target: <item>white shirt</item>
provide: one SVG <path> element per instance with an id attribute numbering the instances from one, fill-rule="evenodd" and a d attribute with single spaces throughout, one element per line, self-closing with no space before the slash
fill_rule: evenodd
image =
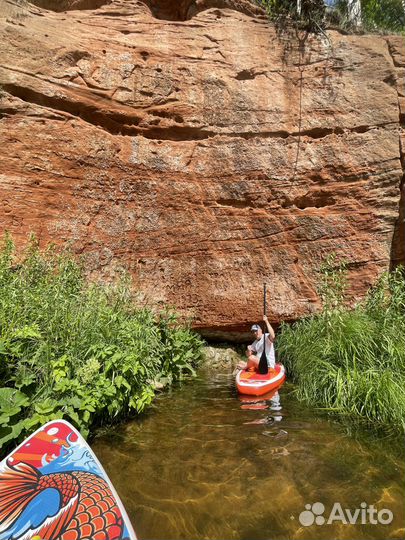
<path id="1" fill-rule="evenodd" d="M 273 343 L 271 341 L 267 332 L 265 335 L 260 338 L 255 340 L 250 346 L 256 351 L 255 355 L 260 359 L 263 352 L 264 344 L 264 336 L 266 337 L 266 355 L 268 367 L 275 368 L 275 355 Z"/>

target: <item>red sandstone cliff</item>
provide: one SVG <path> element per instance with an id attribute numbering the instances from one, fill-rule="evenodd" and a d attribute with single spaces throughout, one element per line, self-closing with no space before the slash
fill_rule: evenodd
<path id="1" fill-rule="evenodd" d="M 317 269 L 323 257 L 332 251 L 349 260 L 353 296 L 360 297 L 378 274 L 404 258 L 403 204 L 400 200 L 401 165 L 400 136 L 404 155 L 405 53 L 402 37 L 348 36 L 328 31 L 328 38 L 308 38 L 301 46 L 294 33 L 278 32 L 249 0 L 138 0 L 36 0 L 36 6 L 20 0 L 0 0 L 1 64 L 0 146 L 2 157 L 1 180 L 1 230 L 8 229 L 21 244 L 33 230 L 43 243 L 72 241 L 75 251 L 87 253 L 90 270 L 109 276 L 119 264 L 128 268 L 143 296 L 153 303 L 175 305 L 211 335 L 231 336 L 230 330 L 246 326 L 260 315 L 262 282 L 267 281 L 271 294 L 270 320 L 294 319 L 319 308 L 316 291 Z M 57 5 L 59 12 L 45 10 Z"/>

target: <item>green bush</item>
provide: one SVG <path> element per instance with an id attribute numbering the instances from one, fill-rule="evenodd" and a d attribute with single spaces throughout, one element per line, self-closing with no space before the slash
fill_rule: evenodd
<path id="1" fill-rule="evenodd" d="M 297 383 L 297 397 L 311 404 L 360 421 L 389 432 L 403 433 L 405 428 L 405 276 L 401 267 L 390 273 L 383 274 L 364 300 L 351 310 L 344 306 L 344 291 L 345 273 L 344 266 L 331 257 L 322 268 L 322 283 L 320 288 L 324 307 L 321 313 L 289 325 L 284 324 L 278 341 L 278 352 L 290 375 Z"/>
<path id="2" fill-rule="evenodd" d="M 139 413 L 153 400 L 156 387 L 164 386 L 182 378 L 185 373 L 192 373 L 200 355 L 202 342 L 190 329 L 179 325 L 174 314 L 169 311 L 158 314 L 138 305 L 127 277 L 112 286 L 87 282 L 81 265 L 68 252 L 58 253 L 53 247 L 41 252 L 33 238 L 18 264 L 15 260 L 15 249 L 11 239 L 6 237 L 0 253 L 0 387 L 0 446 L 14 444 L 44 423 L 53 419 L 64 418 L 72 422 L 86 436 L 99 425 L 116 421 L 132 413 Z"/>
<path id="3" fill-rule="evenodd" d="M 255 0 L 258 5 L 265 9 L 270 19 L 283 26 L 290 22 L 311 32 L 317 33 L 324 30 L 325 25 L 325 17 L 326 7 L 323 0 L 301 0 L 300 5 L 300 12 L 298 12 L 298 2 L 295 0 Z"/>
<path id="4" fill-rule="evenodd" d="M 394 32 L 403 33 L 405 30 L 405 9 L 402 0 L 360 0 L 361 10 L 361 24 L 360 29 L 369 32 Z M 334 15 L 338 17 L 339 25 L 344 29 L 349 31 L 356 28 L 350 20 L 348 4 L 350 0 L 337 0 L 335 3 Z"/>
<path id="5" fill-rule="evenodd" d="M 266 10 L 271 20 L 278 21 L 284 26 L 288 21 L 315 33 L 322 32 L 328 25 L 337 26 L 346 31 L 392 32 L 405 33 L 405 8 L 402 0 L 360 0 L 360 23 L 359 27 L 352 19 L 350 12 L 355 6 L 355 0 L 332 0 L 325 2 L 321 0 L 300 0 L 300 13 L 298 13 L 298 0 L 256 0 L 256 3 Z"/>

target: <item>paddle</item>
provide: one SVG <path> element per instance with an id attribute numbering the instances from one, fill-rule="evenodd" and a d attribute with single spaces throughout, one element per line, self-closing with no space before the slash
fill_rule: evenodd
<path id="1" fill-rule="evenodd" d="M 261 355 L 258 367 L 258 373 L 264 375 L 268 373 L 268 367 L 266 353 L 266 338 L 265 333 L 264 331 L 263 340 L 264 340 L 263 347 L 263 351 Z M 264 297 L 263 306 L 264 315 L 266 315 L 266 310 L 267 306 L 266 297 L 267 288 L 265 283 L 264 282 L 263 289 L 263 293 Z"/>

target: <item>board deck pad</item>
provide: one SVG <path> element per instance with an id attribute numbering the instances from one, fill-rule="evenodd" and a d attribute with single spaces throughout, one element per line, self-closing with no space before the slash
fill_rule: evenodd
<path id="1" fill-rule="evenodd" d="M 98 459 L 77 430 L 66 421 L 59 420 L 46 423 L 0 463 L 0 540 L 136 540 L 136 536 L 120 499 Z"/>

